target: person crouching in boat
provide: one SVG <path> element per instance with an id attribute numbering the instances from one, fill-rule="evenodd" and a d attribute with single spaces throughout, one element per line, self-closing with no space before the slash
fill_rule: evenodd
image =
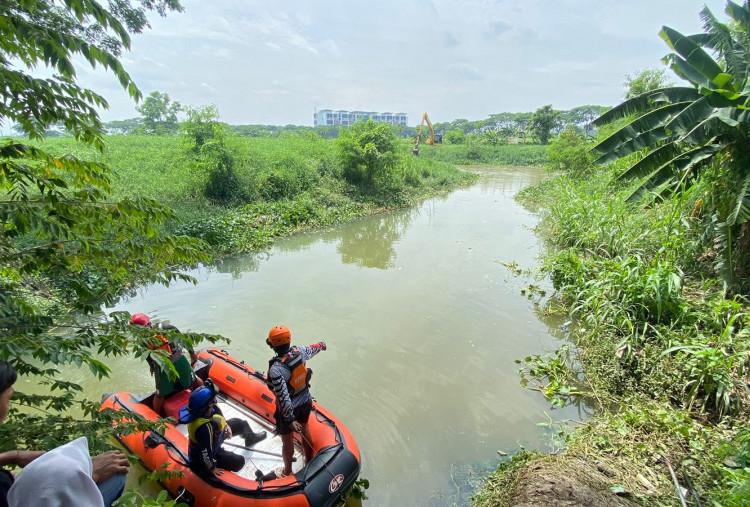
<path id="1" fill-rule="evenodd" d="M 225 420 L 220 409 L 216 404 L 218 389 L 211 380 L 207 380 L 205 385 L 192 392 L 187 405 L 180 410 L 179 422 L 188 425 L 189 442 L 188 451 L 189 465 L 190 469 L 203 478 L 209 478 L 221 475 L 226 469 L 236 473 L 243 468 L 245 463 L 244 457 L 222 448 L 222 443 L 236 434 L 245 438 L 245 445 L 249 447 L 266 438 L 266 432 L 262 431 L 258 433 L 253 432 L 247 421 L 237 418 Z"/>
<path id="2" fill-rule="evenodd" d="M 168 341 L 162 334 L 154 335 L 155 343 L 147 347 L 151 350 L 164 350 L 173 364 L 178 375 L 177 379 L 170 379 L 168 373 L 163 369 L 149 356 L 147 360 L 151 374 L 155 379 L 155 385 L 156 393 L 153 399 L 153 408 L 159 415 L 164 416 L 163 409 L 165 399 L 187 388 L 195 389 L 203 385 L 203 381 L 196 376 L 191 364 L 197 360 L 197 356 L 194 351 L 189 350 L 190 360 L 185 356 L 181 346 Z M 136 313 L 131 317 L 130 324 L 147 327 L 153 327 L 149 317 L 142 313 Z M 180 332 L 174 325 L 158 323 L 156 329 L 170 330 Z"/>
<path id="3" fill-rule="evenodd" d="M 302 434 L 302 442 L 306 463 L 311 462 L 313 455 L 312 439 L 308 426 L 308 422 L 312 407 L 312 397 L 309 391 L 309 380 L 313 371 L 306 368 L 306 361 L 327 348 L 324 341 L 307 347 L 291 346 L 291 334 L 288 327 L 281 325 L 271 328 L 266 343 L 275 351 L 276 356 L 269 361 L 268 380 L 276 397 L 276 410 L 275 414 L 277 434 L 281 435 L 284 467 L 276 470 L 276 476 L 282 477 L 292 473 L 292 463 L 294 448 L 292 431 Z"/>

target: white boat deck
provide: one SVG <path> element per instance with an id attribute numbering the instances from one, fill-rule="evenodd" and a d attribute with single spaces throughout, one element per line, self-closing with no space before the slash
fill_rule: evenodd
<path id="1" fill-rule="evenodd" d="M 275 427 L 243 406 L 230 399 L 219 395 L 218 400 L 218 405 L 226 419 L 239 418 L 247 421 L 254 432 L 266 431 L 267 435 L 266 439 L 253 445 L 251 449 L 257 450 L 258 452 L 235 447 L 227 443 L 227 442 L 245 447 L 244 436 L 234 436 L 223 444 L 224 449 L 243 456 L 245 460 L 245 466 L 236 474 L 255 481 L 258 468 L 264 474 L 283 466 L 283 461 L 281 457 L 282 443 L 281 437 L 274 433 Z M 292 469 L 295 474 L 305 466 L 304 456 L 300 445 L 295 440 L 295 451 L 294 456 L 297 460 L 292 463 Z M 179 424 L 175 427 L 187 437 L 187 425 Z"/>

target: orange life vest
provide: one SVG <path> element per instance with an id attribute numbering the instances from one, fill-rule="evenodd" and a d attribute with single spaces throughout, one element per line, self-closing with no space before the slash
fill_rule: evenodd
<path id="1" fill-rule="evenodd" d="M 172 348 L 170 344 L 166 338 L 162 335 L 155 335 L 152 337 L 160 343 L 155 343 L 147 346 L 149 350 L 165 350 L 170 356 L 172 353 Z"/>
<path id="2" fill-rule="evenodd" d="M 275 362 L 279 362 L 289 370 L 290 376 L 286 383 L 291 397 L 298 395 L 308 389 L 312 370 L 307 368 L 300 352 L 297 347 L 293 347 L 283 358 L 275 357 L 269 362 L 269 372 L 271 365 Z"/>

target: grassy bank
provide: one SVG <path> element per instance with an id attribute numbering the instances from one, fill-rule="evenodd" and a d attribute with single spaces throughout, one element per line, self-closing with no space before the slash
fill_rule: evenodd
<path id="1" fill-rule="evenodd" d="M 494 165 L 539 166 L 547 162 L 547 147 L 540 145 L 501 145 L 495 146 L 473 143 L 432 146 L 424 145 L 420 146 L 420 153 L 419 158 L 461 165 L 483 164 Z"/>
<path id="2" fill-rule="evenodd" d="M 411 205 L 422 199 L 476 181 L 476 176 L 459 170 L 451 164 L 428 158 L 415 158 L 404 149 L 387 176 L 377 187 L 351 184 L 343 176 L 344 170 L 336 142 L 313 136 L 292 136 L 277 138 L 228 137 L 226 143 L 233 156 L 238 199 L 220 204 L 206 197 L 204 191 L 209 175 L 195 160 L 185 139 L 175 136 L 150 136 L 117 135 L 106 138 L 106 151 L 102 154 L 76 144 L 70 139 L 47 139 L 44 148 L 55 154 L 70 153 L 107 163 L 114 169 L 113 196 L 117 198 L 132 196 L 150 197 L 174 209 L 178 219 L 167 226 L 171 231 L 205 240 L 217 254 L 257 250 L 265 247 L 277 237 L 307 228 L 333 225 L 361 216 Z"/>
<path id="3" fill-rule="evenodd" d="M 747 297 L 727 291 L 716 270 L 718 251 L 712 243 L 706 243 L 702 202 L 712 195 L 708 180 L 685 193 L 645 206 L 643 202 L 625 203 L 633 187 L 614 180 L 623 167 L 617 165 L 611 170 L 597 168 L 575 174 L 559 175 L 521 193 L 519 200 L 542 208 L 544 216 L 540 230 L 549 246 L 544 259 L 544 270 L 558 291 L 549 311 L 565 311 L 574 319 L 570 347 L 549 356 L 527 358 L 521 374 L 550 399 L 562 405 L 578 393 L 598 414 L 577 431 L 564 433 L 565 451 L 557 456 L 524 455 L 499 469 L 475 500 L 478 505 L 506 505 L 527 493 L 528 481 L 540 480 L 533 472 L 542 468 L 548 476 L 578 477 L 580 485 L 595 482 L 592 490 L 608 494 L 611 502 L 631 500 L 668 505 L 679 505 L 672 471 L 681 485 L 707 505 L 746 505 L 750 498 L 750 452 L 748 370 L 750 363 L 750 336 Z"/>

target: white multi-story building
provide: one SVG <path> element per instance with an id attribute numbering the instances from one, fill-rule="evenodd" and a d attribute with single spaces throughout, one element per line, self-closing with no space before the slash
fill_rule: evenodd
<path id="1" fill-rule="evenodd" d="M 359 121 L 365 121 L 369 119 L 379 123 L 388 123 L 392 125 L 402 125 L 406 126 L 408 123 L 408 117 L 406 113 L 377 112 L 367 111 L 350 111 L 340 110 L 322 109 L 314 113 L 314 126 L 347 126 Z"/>

